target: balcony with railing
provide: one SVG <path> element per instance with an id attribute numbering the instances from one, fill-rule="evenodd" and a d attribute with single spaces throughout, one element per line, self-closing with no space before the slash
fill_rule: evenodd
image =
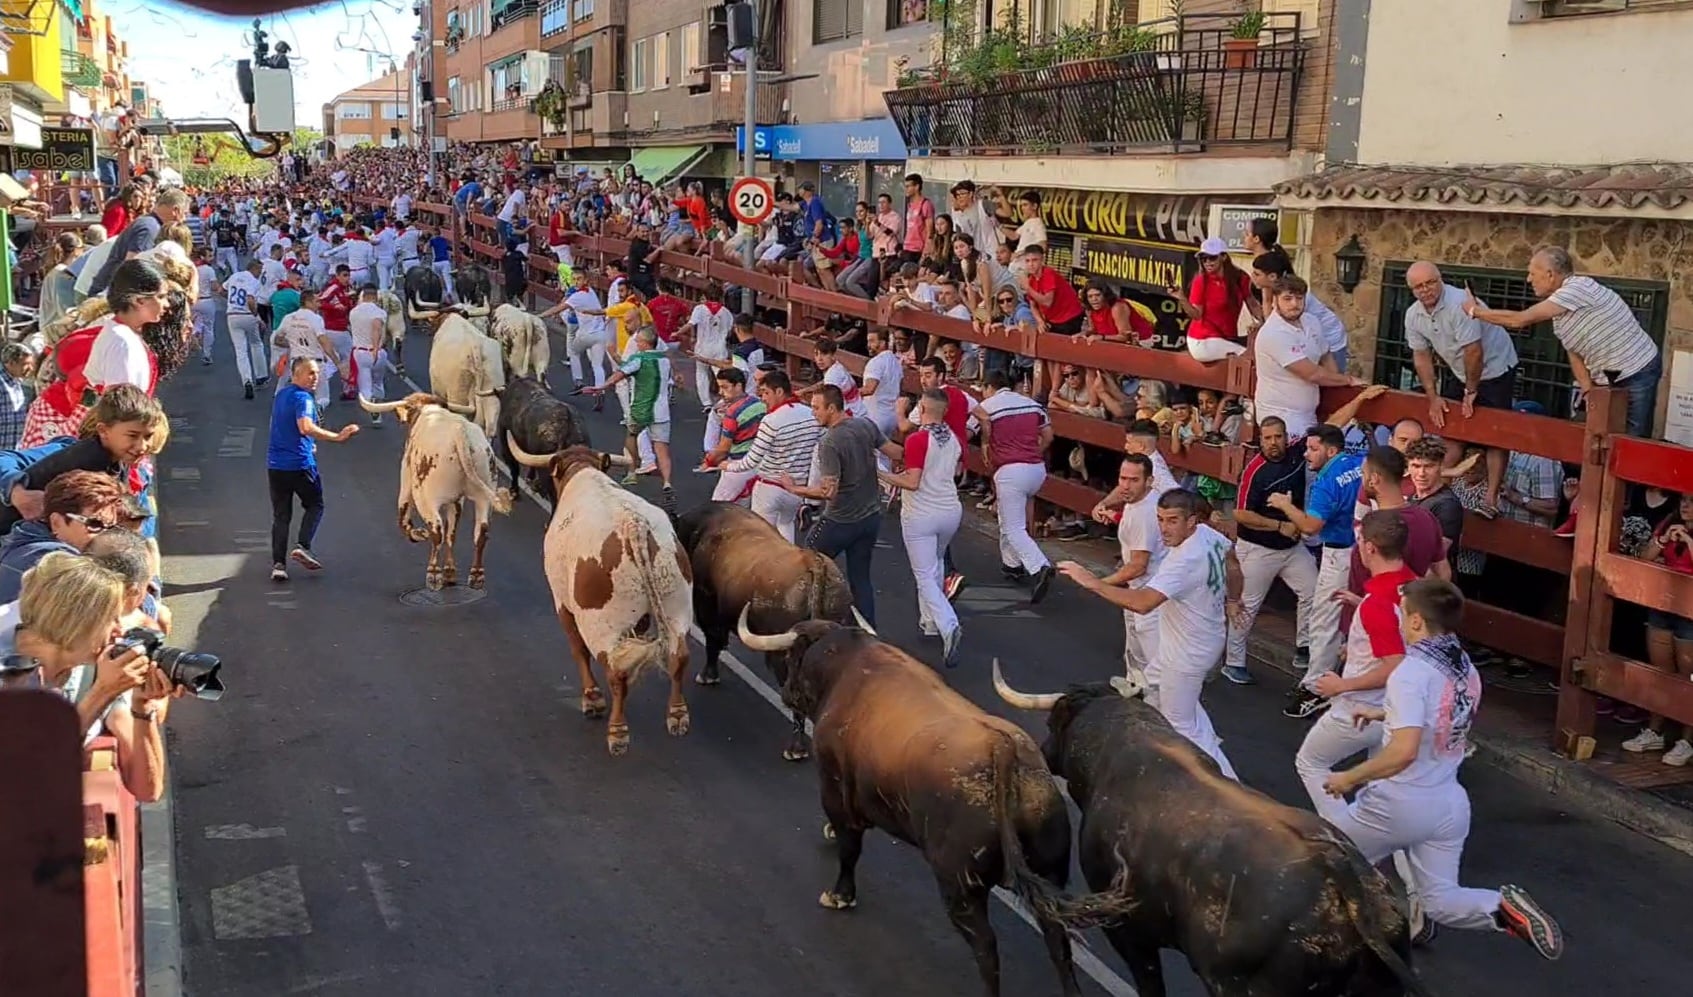
<path id="1" fill-rule="evenodd" d="M 968 49 L 944 51 L 941 64 L 930 70 L 901 73 L 900 87 L 883 94 L 891 117 L 914 156 L 1027 155 L 1108 155 L 1129 152 L 1191 153 L 1227 146 L 1292 147 L 1300 75 L 1306 52 L 1300 37 L 1299 13 L 1266 13 L 1259 33 L 1236 39 L 1237 15 L 1195 14 L 1103 31 L 1073 29 L 1033 47 L 1011 29 L 990 30 Z"/>
<path id="2" fill-rule="evenodd" d="M 627 26 L 627 0 L 546 0 L 541 9 L 541 37 L 554 39 L 566 33 L 576 37 L 584 36 L 609 27 Z"/>
<path id="3" fill-rule="evenodd" d="M 63 82 L 71 86 L 88 88 L 101 86 L 103 75 L 100 65 L 91 57 L 75 51 L 61 51 L 61 71 Z"/>

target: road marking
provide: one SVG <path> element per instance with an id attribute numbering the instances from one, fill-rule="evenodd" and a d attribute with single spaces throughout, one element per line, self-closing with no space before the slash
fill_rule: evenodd
<path id="1" fill-rule="evenodd" d="M 400 913 L 392 891 L 384 876 L 381 866 L 377 863 L 367 860 L 362 863 L 365 876 L 380 915 L 389 931 L 398 931 L 402 925 Z"/>
<path id="2" fill-rule="evenodd" d="M 201 474 L 198 467 L 173 467 L 168 470 L 170 480 L 177 481 L 201 481 Z"/>
<path id="3" fill-rule="evenodd" d="M 312 925 L 305 903 L 297 865 L 289 865 L 271 869 L 210 891 L 214 936 L 219 940 L 276 938 L 312 934 Z"/>
<path id="4" fill-rule="evenodd" d="M 191 521 L 181 520 L 176 520 L 171 525 L 178 528 L 191 527 L 205 527 L 211 525 L 209 520 L 195 520 Z"/>
<path id="5" fill-rule="evenodd" d="M 286 829 L 281 827 L 255 827 L 248 823 L 229 825 L 212 825 L 204 828 L 204 838 L 211 840 L 255 840 L 286 837 Z"/>
<path id="6" fill-rule="evenodd" d="M 1104 963 L 1082 939 L 1072 937 L 1075 964 L 1092 980 L 1113 997 L 1138 997 L 1138 991 L 1125 979 Z M 776 689 L 725 650 L 719 660 L 782 715 L 786 717 L 791 715 Z M 997 886 L 992 893 L 1026 924 L 1039 933 L 1039 924 L 1017 897 Z M 554 509 L 552 503 L 532 489 L 527 481 L 519 480 L 514 485 L 545 511 L 550 519 Z M 698 625 L 690 627 L 690 637 L 704 647 L 704 636 Z M 415 393 L 424 391 L 408 376 L 401 377 Z M 508 469 L 502 465 L 496 465 L 496 474 L 510 481 Z M 805 725 L 808 734 L 813 728 L 809 720 Z"/>
<path id="7" fill-rule="evenodd" d="M 252 454 L 255 435 L 255 427 L 232 427 L 227 429 L 219 445 L 218 456 L 222 458 L 249 458 Z"/>
<path id="8" fill-rule="evenodd" d="M 347 830 L 351 833 L 365 833 L 367 829 L 367 819 L 361 815 L 360 807 L 342 807 L 342 814 L 347 817 L 346 824 Z"/>

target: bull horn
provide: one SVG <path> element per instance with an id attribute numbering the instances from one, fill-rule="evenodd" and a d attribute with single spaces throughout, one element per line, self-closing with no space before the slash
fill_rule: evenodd
<path id="1" fill-rule="evenodd" d="M 1035 711 L 1049 711 L 1057 704 L 1062 694 L 1057 693 L 1039 694 L 1022 693 L 1014 689 L 1004 680 L 999 660 L 996 656 L 992 663 L 992 675 L 995 691 L 1005 703 L 1020 709 Z"/>
<path id="2" fill-rule="evenodd" d="M 775 635 L 759 635 L 750 631 L 748 623 L 750 612 L 750 605 L 743 607 L 737 625 L 737 635 L 745 646 L 752 650 L 769 653 L 789 650 L 797 640 L 799 635 L 791 630 Z"/>
<path id="3" fill-rule="evenodd" d="M 373 414 L 382 414 L 396 411 L 404 404 L 404 400 L 377 403 L 371 401 L 360 393 L 358 400 L 361 407 L 366 411 Z"/>
<path id="4" fill-rule="evenodd" d="M 412 307 L 408 306 L 407 310 L 409 318 L 415 321 L 424 321 L 437 318 L 441 315 L 440 310 L 419 311 Z"/>
<path id="5" fill-rule="evenodd" d="M 449 402 L 446 407 L 452 412 L 461 415 L 474 417 L 477 413 L 475 407 L 470 405 L 461 405 Z"/>
<path id="6" fill-rule="evenodd" d="M 625 454 L 617 453 L 607 453 L 606 456 L 609 466 L 613 467 L 628 468 L 634 466 L 633 460 Z"/>
<path id="7" fill-rule="evenodd" d="M 858 627 L 873 637 L 879 637 L 879 635 L 872 625 L 865 619 L 857 609 L 856 606 L 851 606 L 851 613 Z"/>
<path id="8" fill-rule="evenodd" d="M 506 441 L 509 453 L 523 466 L 535 468 L 545 468 L 550 466 L 551 460 L 550 456 L 543 457 L 527 453 L 516 442 L 509 429 L 506 434 Z"/>
<path id="9" fill-rule="evenodd" d="M 477 397 L 497 397 L 500 393 L 502 389 L 487 389 L 489 390 L 475 392 Z"/>

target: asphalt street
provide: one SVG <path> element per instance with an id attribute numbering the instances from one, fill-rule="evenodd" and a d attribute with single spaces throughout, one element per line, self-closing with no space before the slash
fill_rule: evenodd
<path id="1" fill-rule="evenodd" d="M 841 914 L 817 906 L 836 866 L 821 828 L 815 767 L 780 760 L 787 725 L 761 692 L 735 673 L 713 690 L 687 684 L 694 730 L 679 740 L 664 733 L 665 684 L 654 672 L 632 693 L 630 754 L 608 757 L 602 724 L 580 716 L 575 674 L 540 564 L 544 512 L 529 498 L 492 525 L 486 599 L 457 606 L 413 606 L 401 598 L 423 587 L 426 547 L 406 543 L 393 522 L 402 427 L 393 423 L 320 450 L 329 511 L 315 548 L 326 570 L 270 583 L 264 455 L 271 394 L 243 401 L 226 338 L 219 341 L 215 366 L 186 368 L 161 391 L 176 433 L 160 462 L 163 549 L 177 642 L 224 656 L 229 693 L 220 704 L 185 702 L 173 710 L 170 743 L 186 992 L 194 997 L 542 994 L 695 995 L 979 995 L 980 985 L 967 947 L 952 929 L 919 855 L 873 835 L 860 866 L 860 907 Z M 1417 965 L 1435 994 L 1679 992 L 1693 973 L 1683 912 L 1693 889 L 1693 858 L 1619 827 L 1566 814 L 1555 799 L 1473 762 L 1464 772 L 1476 815 L 1464 872 L 1474 885 L 1523 884 L 1563 919 L 1570 951 L 1554 965 L 1504 936 L 1446 931 Z M 996 713 L 988 662 L 998 654 L 1016 684 L 1038 690 L 1104 678 L 1120 669 L 1121 623 L 1117 612 L 1061 581 L 1038 608 L 998 580 L 994 542 L 967 528 L 956 552 L 972 583 L 959 602 L 967 634 L 952 685 Z M 1205 698 L 1243 779 L 1289 803 L 1305 804 L 1291 761 L 1305 725 L 1279 716 L 1281 681 L 1266 674 L 1258 687 L 1209 686 Z M 913 587 L 892 519 L 877 554 L 879 628 L 885 638 L 935 662 L 939 642 L 918 636 Z M 1006 905 L 994 905 L 1007 996 L 1058 993 L 1040 938 Z M 679 397 L 677 486 L 682 509 L 707 498 L 711 480 L 687 471 L 699 459 L 699 406 Z M 1110 949 L 1094 936 L 1087 993 L 1132 994 Z M 621 438 L 609 404 L 590 420 L 596 445 L 614 449 Z M 1203 992 L 1178 955 L 1167 954 L 1173 995 Z M 414 336 L 405 351 L 411 377 L 424 384 L 429 340 Z M 335 426 L 364 414 L 337 400 L 326 420 Z M 554 385 L 569 385 L 564 365 L 554 364 Z M 1013 715 L 1039 734 L 1039 716 Z M 655 499 L 656 478 L 636 490 Z"/>

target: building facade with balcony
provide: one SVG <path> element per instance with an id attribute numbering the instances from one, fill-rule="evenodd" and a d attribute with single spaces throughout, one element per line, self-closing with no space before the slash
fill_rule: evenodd
<path id="1" fill-rule="evenodd" d="M 13 41 L 0 80 L 0 145 L 20 149 L 41 149 L 43 126 L 57 126 L 59 116 L 64 112 L 66 52 L 74 53 L 74 26 L 82 15 L 56 0 L 0 0 L 0 26 Z M 72 26 L 70 40 L 65 37 L 65 25 Z"/>
<path id="2" fill-rule="evenodd" d="M 332 141 L 338 154 L 352 148 L 371 145 L 389 147 L 414 145 L 413 119 L 410 106 L 414 73 L 409 57 L 406 66 L 338 94 L 322 108 L 324 137 Z"/>
<path id="3" fill-rule="evenodd" d="M 1315 171 L 1325 153 L 1337 38 L 1366 17 L 1361 5 L 1333 0 L 1259 0 L 1244 25 L 1240 0 L 1122 0 L 1104 5 L 1090 0 L 954 0 L 941 8 L 925 58 L 911 58 L 883 99 L 908 151 L 908 169 L 922 175 L 938 209 L 947 210 L 951 185 L 969 179 L 994 198 L 999 215 L 1015 220 L 1022 191 L 1036 192 L 1049 234 L 1049 262 L 1078 284 L 1098 278 L 1158 315 L 1160 347 L 1184 347 L 1186 319 L 1167 289 L 1192 281 L 1199 242 L 1256 213 L 1270 214 L 1273 185 Z M 1297 227 L 1284 224 L 1282 239 L 1304 263 Z"/>
<path id="4" fill-rule="evenodd" d="M 1693 34 L 1693 1 L 1676 0 L 1420 0 L 1414 4 L 1376 1 L 1365 30 L 1346 38 L 1341 56 L 1357 73 L 1337 87 L 1329 167 L 1278 188 L 1283 214 L 1306 214 L 1312 258 L 1328 262 L 1355 237 L 1363 252 L 1362 280 L 1349 292 L 1339 286 L 1332 261 L 1312 267 L 1313 287 L 1353 329 L 1354 373 L 1413 391 L 1416 379 L 1404 341 L 1404 314 L 1411 301 L 1405 268 L 1420 258 L 1438 263 L 1450 284 L 1469 286 L 1493 307 L 1525 308 L 1535 300 L 1524 272 L 1535 247 L 1567 245 L 1581 269 L 1619 291 L 1649 333 L 1665 348 L 1665 373 L 1693 382 L 1693 285 L 1684 248 L 1693 237 L 1693 111 L 1664 95 L 1683 92 L 1678 79 L 1693 84 L 1693 69 L 1678 58 L 1681 40 Z M 1519 357 L 1518 392 L 1561 414 L 1569 413 L 1572 379 L 1565 352 L 1545 325 L 1515 337 Z M 1662 423 L 1678 442 L 1693 445 L 1693 420 L 1675 410 Z"/>

